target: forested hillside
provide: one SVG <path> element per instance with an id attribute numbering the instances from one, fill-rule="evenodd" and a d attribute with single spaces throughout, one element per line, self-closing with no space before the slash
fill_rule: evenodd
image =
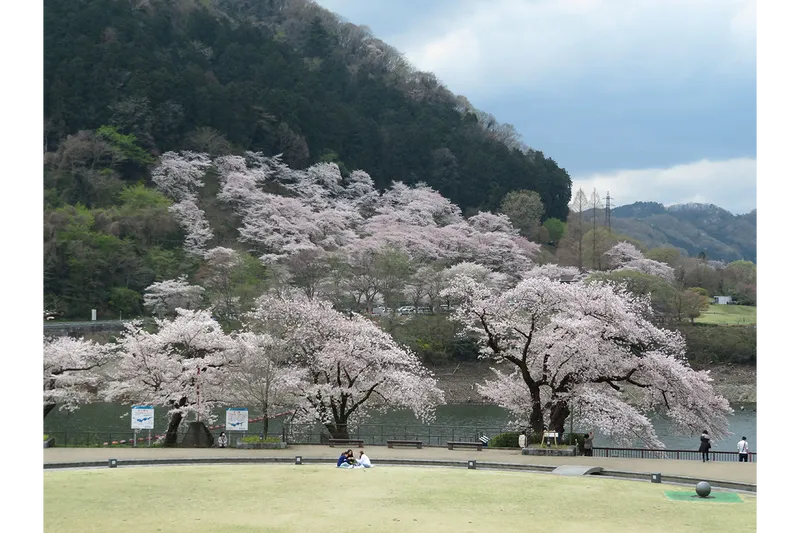
<path id="1" fill-rule="evenodd" d="M 523 145 L 513 128 L 472 107 L 465 97 L 453 95 L 430 74 L 417 72 L 397 51 L 370 35 L 369 30 L 339 20 L 337 16 L 306 0 L 223 1 L 209 0 L 46 0 L 44 9 L 45 151 L 55 151 L 69 136 L 111 125 L 121 134 L 134 136 L 143 153 L 114 168 L 114 177 L 129 183 L 147 179 L 152 157 L 170 150 L 194 149 L 215 156 L 249 150 L 270 156 L 280 153 L 291 168 L 303 168 L 320 161 L 336 162 L 345 174 L 359 168 L 369 173 L 381 189 L 396 180 L 411 184 L 422 180 L 455 202 L 467 214 L 496 209 L 507 192 L 524 188 L 540 193 L 546 217 L 565 219 L 572 186 L 568 173 L 543 154 Z M 64 168 L 46 184 L 46 205 L 57 207 L 69 202 L 97 208 L 109 203 L 88 173 L 72 165 L 69 178 Z"/>
<path id="2" fill-rule="evenodd" d="M 690 256 L 695 257 L 702 253 L 706 258 L 730 262 L 738 260 L 756 261 L 757 214 L 755 210 L 745 215 L 735 215 L 715 205 L 703 204 L 682 204 L 665 207 L 661 203 L 649 202 L 637 202 L 633 204 L 615 208 L 612 214 L 615 231 L 634 238 L 649 248 L 665 246 L 673 246 Z"/>
<path id="3" fill-rule="evenodd" d="M 340 21 L 335 15 L 306 0 L 235 1 L 97 0 L 46 0 L 44 14 L 44 274 L 45 308 L 62 317 L 85 318 L 96 308 L 101 318 L 138 316 L 142 311 L 144 289 L 153 283 L 186 275 L 192 281 L 208 279 L 210 269 L 199 255 L 185 252 L 184 241 L 194 238 L 182 200 L 158 191 L 152 176 L 164 153 L 191 150 L 213 158 L 257 152 L 269 157 L 279 154 L 289 169 L 303 169 L 318 163 L 335 162 L 345 180 L 358 169 L 366 171 L 378 190 L 387 190 L 395 180 L 411 184 L 424 182 L 453 201 L 467 216 L 498 208 L 508 191 L 524 189 L 538 193 L 538 218 L 566 219 L 571 187 L 569 175 L 552 160 L 522 144 L 512 126 L 497 123 L 491 115 L 473 108 L 465 97 L 453 95 L 430 74 L 417 72 L 398 52 L 371 35 L 368 29 Z M 206 186 L 197 188 L 199 210 L 214 236 L 203 244 L 229 247 L 244 253 L 236 274 L 236 297 L 247 299 L 276 278 L 242 241 L 233 211 L 217 199 L 219 183 L 214 171 L 201 178 Z M 267 192 L 293 195 L 273 182 L 267 182 Z"/>

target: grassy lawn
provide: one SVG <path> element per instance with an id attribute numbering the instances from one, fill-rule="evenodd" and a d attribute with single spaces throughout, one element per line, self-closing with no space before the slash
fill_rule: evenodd
<path id="1" fill-rule="evenodd" d="M 708 310 L 694 321 L 700 323 L 720 325 L 752 325 L 756 324 L 756 307 L 735 305 L 711 305 Z"/>
<path id="2" fill-rule="evenodd" d="M 543 474 L 441 468 L 379 467 L 367 470 L 343 470 L 330 466 L 306 465 L 212 465 L 51 471 L 44 471 L 44 530 L 61 532 L 156 531 L 251 532 L 498 532 L 527 531 L 649 533 L 695 531 L 712 532 L 752 531 L 756 530 L 756 498 L 742 495 L 743 502 L 671 501 L 664 495 L 664 490 L 690 490 L 668 485 L 595 478 L 569 478 Z"/>

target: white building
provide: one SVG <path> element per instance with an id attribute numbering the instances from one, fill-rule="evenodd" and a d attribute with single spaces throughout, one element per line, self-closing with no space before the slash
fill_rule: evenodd
<path id="1" fill-rule="evenodd" d="M 714 304 L 720 305 L 724 305 L 731 304 L 732 302 L 732 297 L 728 296 L 713 296 Z"/>

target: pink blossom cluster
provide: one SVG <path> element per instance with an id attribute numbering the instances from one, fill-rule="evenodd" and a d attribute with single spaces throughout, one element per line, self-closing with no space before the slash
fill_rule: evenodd
<path id="1" fill-rule="evenodd" d="M 728 402 L 714 391 L 709 373 L 692 370 L 685 359 L 685 343 L 680 334 L 656 327 L 643 317 L 649 316 L 649 301 L 599 283 L 563 284 L 545 277 L 528 278 L 505 290 L 464 275 L 454 278 L 442 294 L 460 303 L 452 316 L 480 341 L 483 355 L 498 363 L 494 378 L 479 386 L 479 392 L 488 399 L 508 409 L 520 422 L 540 431 L 544 426 L 562 429 L 569 411 L 579 415 L 583 424 L 595 428 L 623 443 L 639 440 L 648 446 L 661 446 L 646 414 L 653 412 L 663 413 L 673 422 L 676 431 L 697 433 L 705 428 L 719 438 L 727 433 L 727 415 L 731 412 Z"/>

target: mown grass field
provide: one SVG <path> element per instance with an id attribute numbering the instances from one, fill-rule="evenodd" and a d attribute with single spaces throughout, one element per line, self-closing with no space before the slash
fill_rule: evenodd
<path id="1" fill-rule="evenodd" d="M 648 533 L 698 531 L 706 533 L 756 530 L 756 498 L 743 495 L 741 503 L 722 503 L 710 501 L 669 501 L 663 491 L 679 489 L 673 486 L 621 480 L 590 478 L 568 478 L 545 474 L 441 468 L 381 467 L 370 469 L 344 470 L 329 466 L 305 465 L 217 465 L 44 471 L 44 530 L 63 533 L 123 531 L 172 532 L 372 532 L 504 532 L 527 531 Z"/>
<path id="2" fill-rule="evenodd" d="M 711 305 L 708 310 L 694 321 L 700 323 L 719 325 L 756 325 L 756 307 L 735 305 Z"/>

